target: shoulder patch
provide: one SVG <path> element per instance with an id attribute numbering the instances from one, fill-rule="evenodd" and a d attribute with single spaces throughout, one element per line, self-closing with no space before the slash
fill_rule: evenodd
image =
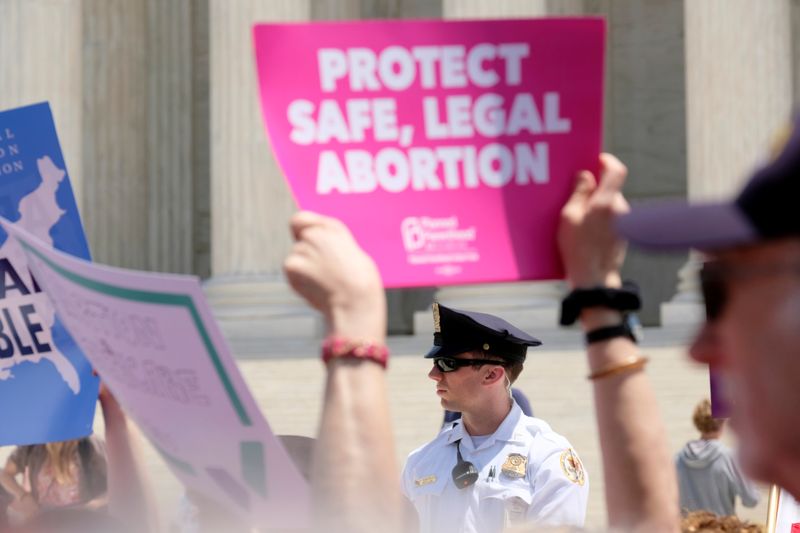
<path id="1" fill-rule="evenodd" d="M 571 482 L 581 486 L 583 486 L 585 482 L 585 474 L 583 465 L 576 453 L 572 448 L 563 451 L 560 457 L 560 463 L 563 473 Z"/>

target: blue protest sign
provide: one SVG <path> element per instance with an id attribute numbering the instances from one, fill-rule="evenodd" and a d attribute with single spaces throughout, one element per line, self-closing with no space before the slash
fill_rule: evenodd
<path id="1" fill-rule="evenodd" d="M 0 229 L 0 445 L 41 443 L 79 438 L 91 434 L 98 384 L 80 350 L 56 316 L 52 306 L 29 271 L 24 253 L 16 241 Z M 87 259 L 90 254 L 59 143 L 51 111 L 47 102 L 0 112 L 0 215 L 62 251 Z"/>

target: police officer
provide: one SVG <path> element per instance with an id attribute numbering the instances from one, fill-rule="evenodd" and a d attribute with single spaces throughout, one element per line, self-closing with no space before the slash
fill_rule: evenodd
<path id="1" fill-rule="evenodd" d="M 402 480 L 404 493 L 417 509 L 421 532 L 497 532 L 514 523 L 531 522 L 553 525 L 583 525 L 588 497 L 588 477 L 577 454 L 564 437 L 554 432 L 546 422 L 524 415 L 510 394 L 511 386 L 521 372 L 528 346 L 539 346 L 541 342 L 502 319 L 488 314 L 455 310 L 434 302 L 434 345 L 425 357 L 433 359 L 433 367 L 428 376 L 436 382 L 436 392 L 444 409 L 462 412 L 462 420 L 444 428 L 434 440 L 411 453 L 405 467 Z"/>

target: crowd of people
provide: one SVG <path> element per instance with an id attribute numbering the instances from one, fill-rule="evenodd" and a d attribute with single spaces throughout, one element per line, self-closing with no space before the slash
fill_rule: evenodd
<path id="1" fill-rule="evenodd" d="M 800 226 L 792 203 L 800 191 L 800 120 L 784 148 L 772 162 L 757 172 L 733 202 L 699 205 L 671 204 L 631 210 L 622 193 L 627 170 L 613 155 L 601 154 L 598 175 L 583 170 L 562 212 L 557 238 L 570 289 L 562 310 L 562 323 L 579 322 L 586 339 L 586 357 L 602 453 L 604 485 L 609 529 L 619 532 L 726 531 L 750 527 L 708 515 L 688 514 L 681 526 L 682 512 L 700 508 L 730 516 L 736 494 L 749 506 L 758 498 L 746 476 L 779 486 L 800 498 L 800 425 L 793 423 L 800 401 Z M 402 474 L 396 465 L 386 380 L 386 300 L 377 267 L 340 221 L 314 213 L 300 211 L 289 221 L 295 244 L 284 264 L 290 285 L 325 318 L 328 334 L 321 350 L 327 373 L 321 420 L 310 467 L 315 531 L 530 531 L 551 527 L 579 528 L 583 525 L 590 477 L 570 443 L 542 420 L 526 415 L 512 396 L 512 385 L 523 369 L 527 350 L 540 342 L 499 317 L 434 304 L 434 335 L 429 376 L 444 409 L 461 413 L 460 419 L 445 425 L 435 439 L 412 453 Z M 694 419 L 700 434 L 673 461 L 644 357 L 628 318 L 639 305 L 639 293 L 623 283 L 620 274 L 627 241 L 648 248 L 698 248 L 706 254 L 700 277 L 707 317 L 689 351 L 694 360 L 714 365 L 729 390 L 737 391 L 731 414 L 739 442 L 740 467 L 718 440 L 723 427 L 710 416 L 707 402 L 700 405 Z M 8 460 L 0 480 L 10 499 L 9 510 L 26 519 L 15 531 L 159 531 L 159 525 L 123 411 L 105 387 L 99 395 L 106 423 L 105 446 L 94 439 L 19 448 Z"/>

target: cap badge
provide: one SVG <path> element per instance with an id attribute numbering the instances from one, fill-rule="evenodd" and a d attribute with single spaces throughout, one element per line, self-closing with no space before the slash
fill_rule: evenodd
<path id="1" fill-rule="evenodd" d="M 501 468 L 501 473 L 510 478 L 515 479 L 524 478 L 526 474 L 527 458 L 519 453 L 513 453 L 508 455 Z"/>
<path id="2" fill-rule="evenodd" d="M 436 482 L 437 478 L 436 475 L 431 475 L 418 479 L 417 478 L 414 482 L 416 487 L 422 487 Z"/>
<path id="3" fill-rule="evenodd" d="M 488 343 L 484 343 L 482 346 L 482 349 L 485 351 L 490 349 L 490 345 Z"/>
<path id="4" fill-rule="evenodd" d="M 585 474 L 583 465 L 575 452 L 570 448 L 561 453 L 560 459 L 560 463 L 562 470 L 569 481 L 578 485 L 583 486 L 585 482 Z"/>
<path id="5" fill-rule="evenodd" d="M 440 315 L 439 306 L 438 302 L 434 302 L 432 306 L 433 313 L 434 327 L 434 333 L 441 333 Z"/>

